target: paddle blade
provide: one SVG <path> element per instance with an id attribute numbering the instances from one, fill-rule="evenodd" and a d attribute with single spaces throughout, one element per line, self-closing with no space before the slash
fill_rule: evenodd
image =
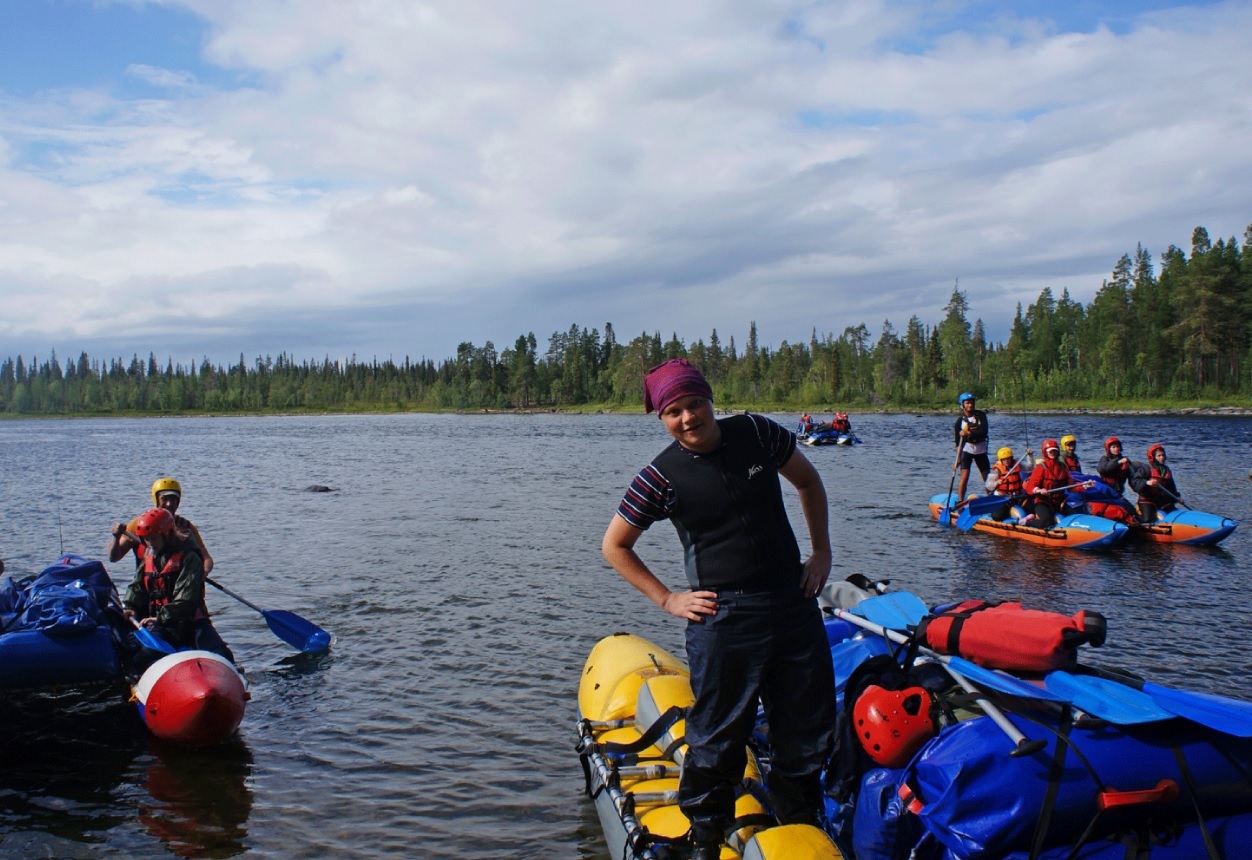
<path id="1" fill-rule="evenodd" d="M 956 524 L 959 529 L 966 532 L 972 529 L 982 516 L 972 511 L 968 507 L 963 510 L 957 519 Z"/>
<path id="2" fill-rule="evenodd" d="M 262 613 L 271 631 L 279 638 L 293 647 L 305 653 L 319 653 L 328 649 L 331 643 L 330 633 L 294 613 L 283 610 L 267 610 Z"/>
<path id="3" fill-rule="evenodd" d="M 1010 675 L 983 667 L 958 656 L 949 656 L 945 661 L 954 670 L 976 685 L 1010 695 L 1026 698 L 1046 701 L 1063 702 L 1068 700 L 1053 692 Z"/>
<path id="4" fill-rule="evenodd" d="M 1170 719 L 1176 716 L 1157 705 L 1149 695 L 1118 682 L 1093 676 L 1075 676 L 1063 671 L 1055 671 L 1047 675 L 1046 682 L 1048 690 L 1060 695 L 1087 714 L 1117 725 L 1133 725 Z"/>
<path id="5" fill-rule="evenodd" d="M 171 654 L 176 653 L 176 649 L 162 638 L 150 630 L 142 626 L 137 626 L 135 632 L 136 639 L 142 647 L 165 654 Z"/>
<path id="6" fill-rule="evenodd" d="M 891 630 L 903 631 L 915 626 L 928 614 L 928 607 L 918 598 L 909 592 L 891 592 L 862 600 L 853 611 L 875 624 Z"/>
<path id="7" fill-rule="evenodd" d="M 1155 702 L 1168 712 L 1229 735 L 1242 738 L 1252 737 L 1252 703 L 1204 693 L 1177 690 L 1146 682 L 1142 688 Z"/>
<path id="8" fill-rule="evenodd" d="M 967 504 L 966 509 L 976 516 L 994 512 L 1002 507 L 1012 499 L 1010 497 L 1004 496 L 989 495 L 977 498 L 972 500 Z"/>

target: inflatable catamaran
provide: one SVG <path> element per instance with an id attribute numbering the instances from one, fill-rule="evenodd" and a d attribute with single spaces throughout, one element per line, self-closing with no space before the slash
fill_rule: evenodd
<path id="1" fill-rule="evenodd" d="M 249 696 L 244 680 L 228 661 L 206 651 L 187 650 L 164 656 L 137 678 L 129 672 L 134 645 L 117 591 L 102 562 L 68 554 L 36 576 L 18 581 L 6 577 L 0 584 L 0 690 L 14 691 L 115 684 L 129 691 L 147 728 L 158 738 L 182 745 L 200 747 L 212 745 L 232 735 L 240 725 Z"/>
<path id="2" fill-rule="evenodd" d="M 803 826 L 774 827 L 760 779 L 770 766 L 767 734 L 754 737 L 736 811 L 738 817 L 720 856 L 931 860 L 1185 858 L 1238 858 L 1252 841 L 1252 702 L 1175 689 L 1077 660 L 1103 642 L 1105 624 L 1099 613 L 1081 612 L 1071 616 L 976 600 L 932 609 L 907 592 L 878 594 L 841 585 L 827 593 L 827 633 L 838 686 L 837 751 L 828 769 L 825 831 Z M 588 793 L 595 801 L 611 856 L 655 860 L 686 857 L 688 823 L 675 804 L 682 757 L 683 709 L 692 703 L 684 663 L 654 644 L 627 634 L 615 634 L 595 645 L 585 665 L 579 688 L 578 746 Z"/>

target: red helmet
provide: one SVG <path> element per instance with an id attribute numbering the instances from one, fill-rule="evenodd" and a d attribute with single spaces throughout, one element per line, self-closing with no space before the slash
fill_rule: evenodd
<path id="1" fill-rule="evenodd" d="M 853 708 L 854 725 L 857 736 L 867 753 L 876 763 L 888 767 L 903 767 L 924 743 L 936 734 L 936 727 L 931 715 L 932 698 L 922 687 L 911 687 L 897 691 L 890 691 L 875 685 L 869 685 L 861 694 Z"/>
<path id="2" fill-rule="evenodd" d="M 1041 447 L 1041 450 L 1045 457 L 1046 457 L 1049 450 L 1053 450 L 1057 451 L 1059 456 L 1060 448 L 1058 442 L 1054 439 L 1049 438 L 1044 440 Z"/>
<path id="3" fill-rule="evenodd" d="M 1147 451 L 1147 457 L 1150 462 L 1154 462 L 1154 454 L 1159 450 L 1163 455 L 1165 451 L 1163 444 L 1157 443 L 1150 446 Z"/>
<path id="4" fill-rule="evenodd" d="M 155 508 L 144 513 L 136 520 L 135 534 L 140 537 L 147 537 L 157 534 L 163 535 L 169 533 L 175 526 L 173 515 L 167 510 L 160 508 Z"/>
<path id="5" fill-rule="evenodd" d="M 1114 444 L 1121 446 L 1121 442 L 1119 438 L 1115 436 L 1110 436 L 1105 440 L 1104 445 L 1105 453 L 1111 456 L 1110 448 Z"/>

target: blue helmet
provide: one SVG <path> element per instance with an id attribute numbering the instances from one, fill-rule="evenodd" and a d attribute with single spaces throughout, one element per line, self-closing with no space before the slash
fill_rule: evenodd
<path id="1" fill-rule="evenodd" d="M 958 400 L 958 405 L 962 404 L 966 401 L 973 401 L 976 399 L 972 393 L 967 392 L 960 394 Z"/>

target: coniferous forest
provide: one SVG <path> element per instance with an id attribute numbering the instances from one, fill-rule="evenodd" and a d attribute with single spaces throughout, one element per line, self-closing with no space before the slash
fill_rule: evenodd
<path id="1" fill-rule="evenodd" d="M 356 411 L 597 407 L 639 409 L 642 377 L 647 368 L 670 357 L 686 357 L 703 369 L 713 386 L 718 406 L 746 408 L 950 408 L 958 391 L 970 390 L 990 405 L 1126 405 L 1247 404 L 1252 387 L 1252 227 L 1248 225 L 1241 247 L 1234 237 L 1213 242 L 1203 227 L 1194 229 L 1189 252 L 1171 244 L 1156 263 L 1143 246 L 1121 257 L 1088 305 L 1045 288 L 1028 308 L 1018 306 L 1007 343 L 988 343 L 982 319 L 970 320 L 971 307 L 958 285 L 953 288 L 943 319 L 933 324 L 911 316 L 900 331 L 888 319 L 876 333 L 863 323 L 837 334 L 820 332 L 820 319 L 807 334 L 774 347 L 759 345 L 754 322 L 740 343 L 715 331 L 688 344 L 675 334 L 642 333 L 623 343 L 610 323 L 589 330 L 576 324 L 551 334 L 542 353 L 534 333 L 522 334 L 507 348 L 464 342 L 444 361 L 298 360 L 284 353 L 226 366 L 205 361 L 187 366 L 158 358 L 96 359 L 84 353 L 73 359 L 8 357 L 0 365 L 0 413 L 12 416 L 319 411 Z"/>

